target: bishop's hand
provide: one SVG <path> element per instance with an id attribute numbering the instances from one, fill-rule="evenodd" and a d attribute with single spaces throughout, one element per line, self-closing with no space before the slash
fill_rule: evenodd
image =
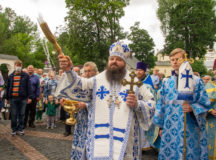
<path id="1" fill-rule="evenodd" d="M 72 69 L 73 65 L 71 60 L 69 56 L 66 56 L 62 54 L 61 53 L 58 57 L 59 61 L 59 64 L 60 68 L 67 72 L 68 71 L 70 71 Z"/>
<path id="2" fill-rule="evenodd" d="M 137 99 L 135 95 L 136 94 L 128 94 L 127 98 L 126 99 L 126 104 L 132 109 L 134 109 L 137 105 Z"/>

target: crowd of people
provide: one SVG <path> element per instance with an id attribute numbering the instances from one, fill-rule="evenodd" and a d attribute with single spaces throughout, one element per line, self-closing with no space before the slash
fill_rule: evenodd
<path id="1" fill-rule="evenodd" d="M 42 115 L 46 111 L 47 123 L 47 129 L 56 127 L 56 121 L 64 121 L 69 117 L 69 113 L 65 112 L 63 108 L 64 99 L 69 99 L 78 101 L 79 112 L 74 116 L 77 120 L 73 134 L 71 159 L 75 160 L 84 159 L 123 159 L 127 160 L 136 159 L 141 159 L 142 154 L 158 154 L 158 160 L 184 159 L 184 148 L 186 148 L 185 156 L 187 160 L 191 159 L 195 160 L 216 159 L 216 142 L 215 138 L 216 132 L 216 84 L 210 75 L 206 75 L 201 78 L 197 72 L 192 75 L 180 73 L 180 66 L 179 59 L 184 59 L 185 51 L 179 48 L 173 50 L 170 54 L 170 60 L 173 71 L 171 77 L 166 77 L 155 68 L 152 75 L 148 75 L 148 67 L 146 63 L 142 62 L 138 62 L 136 68 L 136 80 L 142 81 L 143 85 L 139 88 L 133 86 L 134 92 L 128 93 L 128 90 L 132 87 L 122 85 L 122 79 L 130 80 L 130 74 L 126 67 L 126 59 L 130 51 L 126 44 L 118 42 L 111 45 L 109 52 L 109 58 L 105 71 L 99 73 L 95 62 L 86 62 L 81 73 L 81 67 L 73 66 L 70 57 L 61 55 L 59 57 L 59 64 L 61 68 L 58 75 L 52 70 L 45 74 L 42 69 L 36 69 L 31 65 L 23 69 L 21 60 L 16 61 L 14 71 L 8 78 L 7 84 L 0 75 L 1 106 L 0 110 L 6 102 L 10 104 L 10 112 L 12 135 L 24 135 L 24 129 L 27 127 L 35 128 L 35 118 L 38 123 L 42 121 Z M 192 100 L 179 100 L 179 86 L 182 78 L 192 79 L 191 85 L 193 89 Z M 70 125 L 65 124 L 65 129 L 64 136 L 68 136 L 72 134 Z M 184 88 L 190 88 L 190 83 L 188 82 Z"/>
<path id="2" fill-rule="evenodd" d="M 54 96 L 58 83 L 61 78 L 63 74 L 63 70 L 59 70 L 57 75 L 52 69 L 46 73 L 43 72 L 43 69 L 36 69 L 33 65 L 29 65 L 27 68 L 23 68 L 22 61 L 18 60 L 14 64 L 14 72 L 8 76 L 8 78 L 5 82 L 1 73 L 0 76 L 0 89 L 1 93 L 0 106 L 0 112 L 5 110 L 7 105 L 11 106 L 10 109 L 10 114 L 9 118 L 11 119 L 11 128 L 12 130 L 11 135 L 13 136 L 17 134 L 24 135 L 24 129 L 28 127 L 34 128 L 36 127 L 35 123 L 39 123 L 43 122 L 43 115 L 45 111 L 47 122 L 47 129 L 54 129 L 56 126 L 56 121 L 64 122 L 69 115 L 63 108 L 60 104 L 60 99 Z M 90 78 L 98 73 L 98 70 L 96 64 L 92 62 L 88 62 L 83 65 L 84 71 L 82 77 Z M 65 131 L 64 135 L 67 136 L 71 134 L 71 127 L 72 126 L 65 124 Z M 80 67 L 73 67 L 79 76 L 80 74 Z"/>

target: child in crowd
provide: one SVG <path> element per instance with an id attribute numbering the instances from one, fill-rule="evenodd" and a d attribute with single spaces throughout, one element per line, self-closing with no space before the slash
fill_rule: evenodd
<path id="1" fill-rule="evenodd" d="M 43 101 L 43 93 L 41 93 L 39 99 L 38 103 L 37 101 L 36 110 L 36 122 L 42 122 L 42 116 L 44 107 L 42 106 L 44 106 Z"/>
<path id="2" fill-rule="evenodd" d="M 48 101 L 46 98 L 44 106 L 46 108 L 47 122 L 47 129 L 51 128 L 52 129 L 54 128 L 55 122 L 54 124 L 56 113 L 56 108 L 60 106 L 59 105 L 58 100 L 54 100 L 54 96 L 53 95 L 49 95 L 48 97 Z"/>
<path id="3" fill-rule="evenodd" d="M 53 96 L 55 92 L 57 87 L 58 81 L 56 80 L 56 76 L 54 71 L 49 71 L 48 76 L 49 74 L 49 79 L 44 86 L 44 95 L 45 99 L 47 99 L 48 95 L 52 94 Z M 56 112 L 55 121 L 57 120 L 57 122 L 60 118 L 60 109 L 58 108 L 56 108 Z"/>
<path id="4" fill-rule="evenodd" d="M 55 76 L 55 72 L 51 71 L 49 73 L 49 80 L 45 82 L 44 89 L 44 97 L 46 98 L 49 96 L 47 95 L 53 94 L 53 96 L 55 92 L 57 87 L 58 81 L 57 81 Z"/>

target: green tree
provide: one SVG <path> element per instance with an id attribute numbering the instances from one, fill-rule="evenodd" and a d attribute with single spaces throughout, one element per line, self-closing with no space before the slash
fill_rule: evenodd
<path id="1" fill-rule="evenodd" d="M 191 64 L 191 66 L 193 70 L 193 72 L 197 72 L 201 75 L 199 76 L 202 76 L 207 74 L 207 69 L 204 64 L 204 61 L 202 60 L 195 60 L 193 64 Z"/>
<path id="2" fill-rule="evenodd" d="M 212 69 L 211 69 L 207 71 L 206 75 L 210 75 L 213 79 L 214 75 L 214 74 Z"/>
<path id="3" fill-rule="evenodd" d="M 94 24 L 95 30 L 91 30 L 96 32 L 96 36 L 99 40 L 101 36 L 101 34 L 107 38 L 109 38 L 110 42 L 112 43 L 119 39 L 120 38 L 122 38 L 121 28 L 119 24 L 119 20 L 123 15 L 124 17 L 124 12 L 123 8 L 129 3 L 129 0 L 112 0 L 114 1 L 106 0 L 93 0 L 89 1 L 81 0 L 66 0 L 67 8 L 68 6 L 70 15 L 74 15 L 74 13 L 78 15 L 83 19 L 87 19 L 89 22 L 93 22 Z"/>
<path id="4" fill-rule="evenodd" d="M 31 54 L 32 56 L 30 64 L 32 64 L 34 67 L 39 68 L 43 68 L 46 60 L 47 58 L 44 52 L 44 51 L 41 40 L 39 38 L 34 44 L 34 50 L 32 54 Z"/>
<path id="5" fill-rule="evenodd" d="M 6 64 L 2 64 L 1 63 L 0 68 L 1 73 L 8 73 L 9 69 L 8 71 L 8 68 Z"/>
<path id="6" fill-rule="evenodd" d="M 148 68 L 153 68 L 155 65 L 156 60 L 157 62 L 157 58 L 158 57 L 154 56 L 154 48 L 155 44 L 154 44 L 153 40 L 145 29 L 140 29 L 139 26 L 140 23 L 139 22 L 135 22 L 134 26 L 133 26 L 130 28 L 131 32 L 128 38 L 131 42 L 131 44 L 129 44 L 130 49 L 131 47 L 132 52 L 135 52 L 135 57 L 139 60 L 144 62 L 148 64 Z"/>
<path id="7" fill-rule="evenodd" d="M 103 70 L 108 57 L 108 49 L 111 44 L 117 40 L 125 38 L 126 34 L 122 30 L 119 24 L 119 20 L 124 14 L 123 8 L 129 3 L 123 0 L 108 1 L 110 0 L 93 0 L 89 1 L 79 0 L 66 0 L 67 7 L 69 10 L 68 15 L 66 19 L 68 23 L 66 31 L 67 31 L 68 35 L 66 33 L 62 33 L 63 37 L 60 36 L 61 41 L 66 41 L 67 46 L 63 44 L 63 49 L 67 54 L 71 56 L 72 59 L 75 64 L 82 64 L 87 61 L 94 61 L 98 66 L 99 70 Z"/>
<path id="8" fill-rule="evenodd" d="M 27 17 L 23 16 L 17 16 L 15 12 L 11 9 L 10 8 L 0 9 L 0 53 L 2 54 L 6 54 L 18 56 L 19 59 L 23 61 L 23 66 L 25 67 L 28 65 L 32 64 L 36 67 L 43 67 L 44 56 L 42 56 L 44 52 L 40 53 L 36 51 L 38 43 L 37 42 L 39 39 L 39 35 L 37 30 L 37 26 Z M 37 61 L 35 61 L 35 58 L 37 58 Z"/>
<path id="9" fill-rule="evenodd" d="M 216 30 L 215 29 L 216 24 L 215 7 L 215 0 L 158 0 L 159 6 L 157 14 L 162 24 L 161 28 L 166 38 L 165 43 L 164 49 L 165 53 L 169 53 L 175 48 L 181 48 L 185 49 L 188 54 L 193 58 L 198 57 L 203 58 L 206 52 L 208 46 L 212 46 L 215 39 Z"/>
<path id="10" fill-rule="evenodd" d="M 10 21 L 6 16 L 6 15 L 0 12 L 0 46 L 2 46 L 2 42 L 7 38 L 8 38 L 9 27 L 10 25 Z"/>
<path id="11" fill-rule="evenodd" d="M 36 36 L 37 39 L 37 25 L 32 22 L 28 17 L 17 16 L 15 20 L 14 21 L 13 25 L 11 27 L 11 34 L 21 33 L 25 33 L 33 36 Z"/>

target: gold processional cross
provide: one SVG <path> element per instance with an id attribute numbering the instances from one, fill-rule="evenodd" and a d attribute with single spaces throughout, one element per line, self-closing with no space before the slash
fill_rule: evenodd
<path id="1" fill-rule="evenodd" d="M 138 85 L 136 86 L 141 87 L 143 83 L 141 82 L 143 81 L 140 81 L 134 82 L 134 80 L 136 76 L 135 72 L 133 71 L 128 75 L 131 77 L 131 81 L 130 82 L 125 79 L 123 79 L 121 83 L 122 83 L 123 86 L 128 85 L 130 85 L 130 89 L 128 90 L 127 94 L 134 94 L 135 92 L 133 90 L 134 85 Z"/>
<path id="2" fill-rule="evenodd" d="M 130 89 L 128 90 L 126 94 L 132 94 L 136 93 L 133 91 L 133 86 L 136 85 L 139 87 L 143 84 L 142 81 L 140 81 L 134 82 L 135 76 L 136 78 L 136 75 L 134 71 L 133 71 L 128 75 L 131 77 L 131 81 L 127 81 L 126 79 L 123 79 L 121 83 L 122 83 L 123 87 L 124 86 L 129 84 L 130 85 Z M 121 102 L 120 100 L 119 100 L 117 95 L 116 94 L 116 90 L 114 90 L 114 93 L 110 95 L 110 97 L 107 101 L 109 106 L 111 106 L 111 102 L 112 104 L 114 101 L 115 105 L 116 106 L 117 106 L 119 110 Z M 113 100 L 113 96 L 114 98 L 116 100 Z M 126 96 L 128 95 L 124 95 Z"/>

